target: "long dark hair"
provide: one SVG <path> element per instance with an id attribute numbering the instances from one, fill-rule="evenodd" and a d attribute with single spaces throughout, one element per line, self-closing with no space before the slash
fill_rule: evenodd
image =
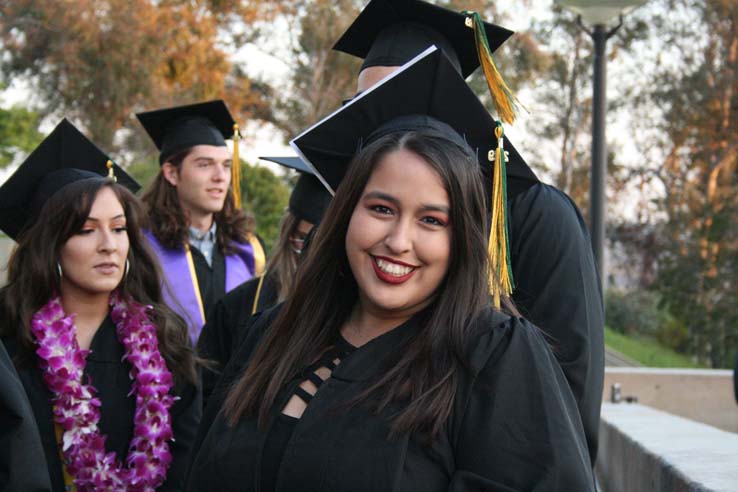
<path id="1" fill-rule="evenodd" d="M 418 431 L 434 439 L 447 420 L 457 388 L 459 371 L 466 365 L 466 354 L 471 337 L 469 331 L 472 320 L 489 304 L 486 216 L 481 173 L 471 148 L 459 145 L 437 133 L 422 130 L 387 135 L 366 146 L 354 159 L 332 202 L 298 271 L 294 291 L 301 294 L 289 298 L 253 355 L 244 374 L 231 390 L 224 406 L 224 414 L 232 425 L 245 415 L 257 415 L 261 426 L 265 426 L 280 389 L 333 344 L 341 325 L 349 316 L 357 301 L 358 288 L 350 269 L 345 249 L 345 237 L 352 214 L 377 163 L 390 152 L 404 148 L 424 159 L 440 176 L 450 199 L 451 246 L 448 271 L 435 295 L 435 300 L 424 312 L 423 329 L 400 350 L 388 355 L 386 370 L 378 380 L 371 382 L 352 404 L 360 403 L 372 395 L 379 396 L 375 411 L 380 411 L 393 402 L 405 402 L 404 408 L 392 421 L 392 434 Z"/>
<path id="2" fill-rule="evenodd" d="M 181 206 L 176 188 L 164 178 L 161 170 L 141 198 L 145 206 L 146 212 L 144 226 L 149 229 L 164 247 L 170 249 L 181 249 L 187 240 L 189 229 L 189 222 L 185 212 Z M 233 243 L 244 243 L 255 230 L 255 222 L 253 218 L 235 206 L 232 190 L 229 186 L 225 199 L 223 209 L 213 215 L 217 225 L 216 234 L 216 243 L 223 253 L 227 254 L 237 252 Z M 184 159 L 191 153 L 192 147 L 176 154 L 167 160 L 180 172 Z M 231 165 L 241 165 L 235 162 Z"/>
<path id="3" fill-rule="evenodd" d="M 271 252 L 271 257 L 266 267 L 266 271 L 272 281 L 274 282 L 278 292 L 278 301 L 284 301 L 291 294 L 298 265 L 298 260 L 297 255 L 292 249 L 290 237 L 295 231 L 300 221 L 300 219 L 288 210 L 282 218 L 280 222 L 280 232 L 276 243 Z"/>
<path id="4" fill-rule="evenodd" d="M 29 359 L 34 349 L 30 326 L 31 316 L 60 291 L 60 278 L 57 268 L 61 249 L 69 238 L 80 231 L 89 215 L 95 198 L 103 187 L 109 187 L 116 195 L 124 210 L 129 241 L 128 272 L 118 287 L 120 294 L 141 303 L 153 306 L 152 320 L 156 327 L 160 351 L 173 375 L 177 386 L 186 381 L 196 384 L 197 380 L 194 355 L 189 342 L 186 323 L 163 303 L 161 292 L 160 268 L 140 229 L 141 206 L 130 191 L 106 178 L 92 178 L 71 183 L 54 194 L 43 206 L 38 220 L 18 238 L 18 244 L 8 262 L 8 283 L 0 291 L 0 310 L 6 318 L 0 325 L 2 336 L 15 337 L 21 346 L 22 358 Z"/>

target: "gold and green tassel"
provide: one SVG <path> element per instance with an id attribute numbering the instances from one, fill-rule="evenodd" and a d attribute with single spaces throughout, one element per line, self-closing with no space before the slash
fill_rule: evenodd
<path id="1" fill-rule="evenodd" d="M 494 154 L 494 165 L 491 204 L 492 213 L 488 249 L 490 276 L 490 291 L 492 295 L 495 308 L 499 309 L 501 304 L 501 296 L 511 296 L 514 286 L 514 282 L 511 264 L 508 232 L 506 170 L 507 157 L 504 150 L 504 131 L 501 123 L 497 122 L 495 133 L 498 144 Z"/>
<path id="2" fill-rule="evenodd" d="M 463 14 L 467 16 L 465 20 L 465 25 L 474 30 L 474 36 L 478 57 L 484 73 L 494 106 L 500 119 L 505 123 L 512 124 L 515 119 L 515 114 L 518 104 L 517 100 L 511 89 L 507 85 L 497 69 L 492 56 L 492 51 L 489 45 L 484 23 L 479 13 L 472 11 L 464 11 Z"/>

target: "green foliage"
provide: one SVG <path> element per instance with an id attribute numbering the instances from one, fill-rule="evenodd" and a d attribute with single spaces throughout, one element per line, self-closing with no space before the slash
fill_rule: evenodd
<path id="1" fill-rule="evenodd" d="M 241 186 L 243 201 L 243 208 L 255 217 L 257 226 L 257 232 L 266 245 L 267 252 L 269 252 L 277 239 L 279 231 L 279 223 L 288 205 L 290 190 L 284 180 L 265 167 L 256 166 L 244 163 L 241 170 Z"/>
<path id="2" fill-rule="evenodd" d="M 147 189 L 159 172 L 160 168 L 157 157 L 143 160 L 137 160 L 125 168 L 126 172 L 130 174 L 141 185 L 142 191 Z"/>
<path id="3" fill-rule="evenodd" d="M 636 336 L 630 337 L 606 327 L 605 330 L 605 344 L 609 347 L 646 366 L 651 367 L 663 367 L 688 368 L 703 367 L 687 356 L 677 353 L 672 350 L 661 345 L 653 339 L 641 336 Z"/>
<path id="4" fill-rule="evenodd" d="M 665 322 L 668 315 L 659 307 L 660 297 L 656 292 L 644 290 L 637 290 L 625 292 L 610 289 L 606 294 L 606 324 L 617 332 L 629 335 L 636 334 L 650 336 L 655 336 Z"/>
<path id="5" fill-rule="evenodd" d="M 39 121 L 40 117 L 38 113 L 18 107 L 7 109 L 0 108 L 0 169 L 12 163 L 16 155 L 20 152 L 26 154 L 33 150 L 40 142 L 44 138 L 38 131 Z"/>

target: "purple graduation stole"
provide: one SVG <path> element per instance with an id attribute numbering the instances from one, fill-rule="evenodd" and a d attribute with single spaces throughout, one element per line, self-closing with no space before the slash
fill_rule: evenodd
<path id="1" fill-rule="evenodd" d="M 163 275 L 162 282 L 162 291 L 165 303 L 186 321 L 191 342 L 195 345 L 205 322 L 205 315 L 203 308 L 191 255 L 188 245 L 175 249 L 168 249 L 162 246 L 151 231 L 145 230 L 144 234 L 152 248 L 160 263 Z M 260 258 L 264 257 L 262 251 L 254 251 L 253 243 L 235 243 L 236 252 L 225 256 L 226 282 L 225 289 L 227 293 L 237 286 L 255 276 L 259 268 Z"/>

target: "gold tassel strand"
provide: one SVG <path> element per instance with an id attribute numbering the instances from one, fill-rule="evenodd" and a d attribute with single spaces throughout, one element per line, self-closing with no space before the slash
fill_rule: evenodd
<path id="1" fill-rule="evenodd" d="M 495 151 L 492 193 L 491 199 L 492 211 L 490 233 L 488 245 L 490 288 L 495 308 L 499 309 L 501 305 L 501 296 L 511 296 L 513 288 L 512 272 L 510 263 L 509 248 L 506 219 L 506 205 L 507 195 L 505 175 L 506 171 L 506 156 L 504 151 L 503 126 L 499 122 L 495 130 L 495 135 L 498 141 L 498 145 Z"/>
<path id="2" fill-rule="evenodd" d="M 240 184 L 241 178 L 241 165 L 239 155 L 239 144 L 241 136 L 239 130 L 239 126 L 236 124 L 233 125 L 234 133 L 232 138 L 233 146 L 233 157 L 231 169 L 231 184 L 233 192 L 234 203 L 236 208 L 240 209 L 242 205 Z"/>
<path id="3" fill-rule="evenodd" d="M 505 123 L 512 124 L 515 119 L 515 113 L 519 104 L 514 94 L 505 82 L 497 69 L 492 56 L 492 52 L 488 42 L 483 20 L 477 12 L 471 11 L 464 11 L 463 14 L 467 16 L 465 20 L 465 25 L 474 30 L 474 37 L 478 55 L 494 105 L 500 119 Z"/>

